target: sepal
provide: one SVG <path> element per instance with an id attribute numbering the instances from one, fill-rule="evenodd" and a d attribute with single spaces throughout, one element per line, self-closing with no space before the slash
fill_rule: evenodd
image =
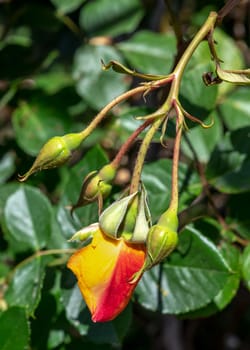
<path id="1" fill-rule="evenodd" d="M 81 229 L 74 234 L 68 241 L 70 242 L 75 241 L 80 241 L 82 242 L 87 240 L 88 239 L 93 237 L 95 233 L 99 230 L 99 225 L 98 223 L 94 223 L 90 225 Z"/>
<path id="2" fill-rule="evenodd" d="M 149 209 L 147 204 L 146 191 L 142 184 L 140 191 L 131 194 L 126 196 L 115 202 L 105 210 L 101 215 L 99 219 L 100 227 L 106 235 L 116 239 L 123 238 L 128 242 L 135 243 L 145 243 L 147 237 L 148 231 L 151 225 L 151 217 Z"/>

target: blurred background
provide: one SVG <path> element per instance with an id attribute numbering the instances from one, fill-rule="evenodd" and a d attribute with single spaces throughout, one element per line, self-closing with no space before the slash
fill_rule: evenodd
<path id="1" fill-rule="evenodd" d="M 32 281 L 34 270 L 26 271 L 30 279 L 21 275 L 10 288 L 6 297 L 6 278 L 15 266 L 35 251 L 34 245 L 28 241 L 19 243 L 14 233 L 26 234 L 25 222 L 21 219 L 25 212 L 8 214 L 7 200 L 18 188 L 17 176 L 27 171 L 41 147 L 51 136 L 81 131 L 102 107 L 118 95 L 139 83 L 139 79 L 116 73 L 110 70 L 104 72 L 101 67 L 101 59 L 106 63 L 113 59 L 141 72 L 153 74 L 166 74 L 170 72 L 189 40 L 197 31 L 211 10 L 219 10 L 225 3 L 221 0 L 202 1 L 188 0 L 136 0 L 126 1 L 92 0 L 0 0 L 0 220 L 1 224 L 0 241 L 0 308 L 9 339 L 16 323 L 20 330 L 20 338 L 2 349 L 9 350 L 129 349 L 142 350 L 250 350 L 250 299 L 248 290 L 250 277 L 246 271 L 248 283 L 237 285 L 234 298 L 222 311 L 208 310 L 203 314 L 175 316 L 142 307 L 144 303 L 136 302 L 130 305 L 123 320 L 111 325 L 102 325 L 92 328 L 88 314 L 83 314 L 84 307 L 77 292 L 71 288 L 75 282 L 63 266 L 67 260 L 56 259 L 45 274 L 40 276 L 37 283 L 37 293 L 24 314 L 14 309 L 14 316 L 3 316 L 8 305 L 27 306 L 21 296 Z M 25 200 L 38 207 L 31 215 L 58 218 L 51 224 L 42 220 L 37 225 L 46 244 L 38 242 L 40 249 L 66 249 L 71 246 L 66 241 L 74 231 L 96 219 L 96 207 L 92 206 L 77 212 L 73 221 L 64 208 L 70 203 L 76 202 L 83 176 L 113 157 L 122 144 L 139 123 L 132 117 L 147 114 L 160 104 L 168 91 L 163 89 L 144 97 L 134 97 L 125 105 L 116 107 L 109 116 L 74 155 L 68 167 L 39 173 L 29 180 Z M 220 121 L 206 140 L 193 129 L 189 140 L 183 146 L 183 159 L 190 163 L 194 158 L 188 146 L 198 144 L 200 150 L 198 161 L 202 164 L 215 164 L 211 160 L 211 154 L 226 132 L 245 128 L 245 135 L 249 134 L 250 120 L 250 90 L 246 88 L 234 90 L 229 86 L 205 88 L 200 78 L 197 96 L 193 82 L 199 72 L 191 73 L 193 68 L 204 59 L 205 70 L 211 65 L 209 53 L 201 50 L 190 67 L 183 84 L 182 101 L 196 115 L 204 121 L 215 110 Z M 250 63 L 250 0 L 241 0 L 224 20 L 218 33 L 221 58 L 234 69 L 248 67 Z M 227 213 L 224 200 L 228 193 L 236 193 L 229 207 L 231 221 L 239 223 L 242 241 L 250 239 L 249 198 L 249 167 L 243 183 L 229 185 L 229 190 L 218 183 L 214 187 L 223 193 L 221 208 L 222 216 Z M 130 182 L 131 170 L 140 143 L 136 143 L 122 163 L 114 185 L 114 196 Z M 164 149 L 157 140 L 153 143 L 147 158 L 148 163 L 171 157 L 171 124 L 168 133 L 170 139 L 168 147 Z M 183 210 L 193 201 L 198 192 L 194 189 L 182 200 Z M 167 199 L 155 196 L 155 189 L 151 189 L 155 203 Z M 11 203 L 11 208 L 22 208 L 19 199 Z M 20 223 L 12 230 L 11 221 L 18 217 Z M 160 214 L 156 204 L 153 211 L 154 220 Z M 53 235 L 52 239 L 45 236 L 49 226 Z M 149 182 L 147 175 L 154 167 L 146 169 L 145 181 Z M 204 227 L 209 230 L 214 224 L 206 223 Z M 43 194 L 42 198 L 35 192 L 37 188 Z M 250 272 L 249 257 L 245 265 Z M 86 163 L 77 163 L 84 158 Z"/>

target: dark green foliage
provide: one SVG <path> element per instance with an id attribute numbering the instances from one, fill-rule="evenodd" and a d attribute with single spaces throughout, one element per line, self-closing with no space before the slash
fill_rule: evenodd
<path id="1" fill-rule="evenodd" d="M 179 319 L 210 317 L 230 305 L 234 298 L 236 304 L 240 281 L 246 294 L 250 288 L 250 229 L 249 208 L 250 194 L 250 87 L 238 87 L 225 83 L 208 87 L 202 82 L 202 73 L 215 70 L 206 42 L 201 44 L 186 67 L 180 90 L 180 101 L 187 111 L 207 124 L 214 119 L 214 124 L 209 130 L 190 122 L 182 140 L 181 160 L 179 166 L 180 222 L 181 231 L 178 247 L 167 260 L 145 273 L 136 290 L 133 301 L 115 321 L 94 325 L 71 272 L 65 268 L 70 252 L 78 245 L 67 241 L 76 231 L 98 220 L 98 207 L 96 203 L 76 209 L 72 216 L 69 209 L 77 201 L 83 180 L 91 171 L 98 170 L 113 157 L 130 134 L 140 123 L 133 118 L 150 113 L 152 106 L 158 106 L 166 94 L 164 89 L 140 98 L 134 98 L 114 109 L 94 132 L 73 155 L 71 161 L 61 168 L 40 172 L 31 176 L 26 184 L 20 184 L 17 178 L 28 170 L 41 147 L 49 138 L 79 131 L 85 128 L 100 109 L 140 81 L 112 70 L 103 71 L 101 60 L 106 64 L 113 59 L 140 73 L 169 74 L 173 68 L 178 53 L 177 41 L 168 18 L 163 16 L 166 10 L 160 1 L 71 0 L 53 0 L 49 1 L 2 1 L 0 5 L 0 130 L 0 350 L 52 350 L 133 348 L 130 343 L 142 345 L 142 349 L 149 349 L 147 338 L 152 332 L 145 327 L 142 332 L 141 327 L 149 321 L 159 325 L 165 314 L 178 315 Z M 153 222 L 167 209 L 170 200 L 173 128 L 170 119 L 164 141 L 166 149 L 159 142 L 159 134 L 156 135 L 143 170 L 142 179 L 147 190 Z M 224 62 L 223 69 L 244 69 L 244 60 L 226 21 L 225 26 L 215 32 L 219 56 Z M 190 37 L 197 31 L 196 23 L 203 24 L 205 4 L 215 6 L 216 0 L 209 3 L 202 1 L 184 22 L 189 24 L 185 36 Z M 112 190 L 111 197 L 104 201 L 104 208 L 126 188 L 127 179 L 118 176 Z M 121 168 L 131 171 L 137 152 L 136 143 Z M 240 331 L 243 342 L 249 329 L 249 302 L 243 320 L 247 331 Z M 185 13 L 185 3 L 176 12 Z"/>

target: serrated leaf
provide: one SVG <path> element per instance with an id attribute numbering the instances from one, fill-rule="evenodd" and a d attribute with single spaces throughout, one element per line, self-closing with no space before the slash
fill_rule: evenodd
<path id="1" fill-rule="evenodd" d="M 176 51 L 176 41 L 174 35 L 170 34 L 163 34 L 155 33 L 148 31 L 139 31 L 131 38 L 118 44 L 117 46 L 121 51 L 129 63 L 132 68 L 137 70 L 145 74 L 161 74 L 165 75 L 169 73 L 172 66 Z"/>
<path id="2" fill-rule="evenodd" d="M 20 185 L 17 191 L 10 195 L 6 203 L 4 210 L 4 221 L 6 228 L 6 237 L 15 252 L 23 252 L 28 250 L 37 251 L 45 247 L 51 235 L 52 211 L 51 206 L 48 200 L 41 192 L 34 188 L 26 185 Z"/>
<path id="3" fill-rule="evenodd" d="M 28 350 L 29 346 L 29 327 L 28 322 L 26 316 L 25 309 L 17 307 L 11 307 L 0 316 L 0 350 Z"/>
<path id="4" fill-rule="evenodd" d="M 111 36 L 115 36 L 134 31 L 139 23 L 144 13 L 142 5 L 139 0 L 120 0 L 119 2 L 115 2 L 111 0 L 97 0 L 93 2 L 89 2 L 81 11 L 80 16 L 80 24 L 83 29 L 87 32 L 89 36 L 104 36 L 108 35 Z"/>
<path id="5" fill-rule="evenodd" d="M 188 228 L 182 232 L 177 250 L 172 253 L 167 261 L 162 266 L 158 266 L 147 272 L 143 277 L 136 290 L 139 303 L 148 309 L 165 313 L 179 314 L 184 313 L 201 308 L 211 302 L 223 287 L 228 278 L 232 273 L 230 268 L 214 244 L 206 238 L 198 231 L 192 228 Z"/>
<path id="6" fill-rule="evenodd" d="M 40 300 L 41 296 L 41 289 L 42 289 L 45 272 L 45 264 L 48 257 L 44 258 L 40 257 L 36 257 L 30 261 L 26 262 L 15 269 L 14 274 L 11 279 L 8 289 L 5 296 L 9 306 L 19 306 L 25 308 L 28 315 L 33 316 L 36 308 Z"/>
<path id="7" fill-rule="evenodd" d="M 78 94 L 86 100 L 91 107 L 98 110 L 103 107 L 113 99 L 124 92 L 128 86 L 128 83 L 123 76 L 111 71 L 103 71 L 101 61 L 107 62 L 111 60 L 116 60 L 122 63 L 122 58 L 118 52 L 113 47 L 105 46 L 99 46 L 85 45 L 79 48 L 75 54 L 73 70 L 73 77 L 76 82 L 76 87 Z"/>
<path id="8" fill-rule="evenodd" d="M 243 280 L 245 283 L 248 289 L 250 290 L 250 245 L 248 245 L 244 250 L 242 257 L 242 274 Z"/>
<path id="9" fill-rule="evenodd" d="M 194 318 L 207 317 L 218 312 L 222 310 L 230 303 L 237 292 L 240 284 L 240 253 L 238 249 L 231 245 L 227 243 L 222 243 L 219 250 L 229 266 L 232 270 L 232 274 L 229 275 L 225 283 L 219 292 L 210 303 L 202 308 L 198 309 L 194 311 L 188 312 L 182 315 L 183 318 Z"/>
<path id="10" fill-rule="evenodd" d="M 231 301 L 236 294 L 240 283 L 240 252 L 237 248 L 232 245 L 228 243 L 222 243 L 220 247 L 220 251 L 232 271 L 232 273 L 228 278 L 225 284 L 222 289 L 215 297 L 214 302 L 218 309 L 221 310 Z"/>

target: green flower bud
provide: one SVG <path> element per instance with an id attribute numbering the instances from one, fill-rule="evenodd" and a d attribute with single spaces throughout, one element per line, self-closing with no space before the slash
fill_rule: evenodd
<path id="1" fill-rule="evenodd" d="M 178 237 L 177 232 L 165 227 L 159 225 L 155 225 L 151 227 L 151 228 L 148 234 L 147 245 L 147 250 L 148 256 L 147 256 L 145 269 L 148 269 L 164 260 L 174 249 L 176 246 L 178 241 Z"/>
<path id="2" fill-rule="evenodd" d="M 95 171 L 92 172 L 86 176 L 83 182 L 80 194 L 76 204 L 71 207 L 71 213 L 77 208 L 86 205 L 95 201 L 99 199 L 104 199 L 110 194 L 112 187 L 111 183 L 114 178 L 116 174 L 116 168 L 112 164 L 108 164 L 103 167 L 99 172 Z"/>
<path id="3" fill-rule="evenodd" d="M 72 134 L 67 134 L 63 136 L 56 136 L 48 140 L 45 144 L 41 149 L 31 168 L 23 175 L 18 178 L 22 182 L 26 180 L 29 176 L 38 171 L 57 167 L 65 163 L 71 156 L 72 152 L 79 147 L 84 138 L 81 133 L 70 133 Z"/>
<path id="4" fill-rule="evenodd" d="M 99 224 L 101 229 L 106 235 L 116 239 L 123 237 L 127 241 L 133 243 L 144 243 L 147 237 L 148 231 L 151 225 L 151 218 L 149 210 L 147 205 L 146 198 L 146 194 L 143 186 L 140 192 L 136 192 L 130 195 L 126 196 L 119 200 L 115 202 L 104 211 L 101 215 L 99 219 Z"/>
<path id="5" fill-rule="evenodd" d="M 146 246 L 147 244 L 147 253 L 146 264 L 144 269 L 149 269 L 153 266 L 159 263 L 163 260 L 173 251 L 176 246 L 178 242 L 178 236 L 177 232 L 178 226 L 178 220 L 177 213 L 170 208 L 164 213 L 163 213 L 159 219 L 157 224 L 151 227 L 148 234 L 147 241 Z"/>
<path id="6" fill-rule="evenodd" d="M 177 213 L 170 208 L 165 212 L 163 213 L 159 219 L 157 224 L 153 225 L 149 230 L 147 237 L 146 243 L 147 253 L 145 262 L 143 267 L 131 279 L 130 283 L 135 283 L 140 277 L 143 272 L 151 268 L 165 259 L 175 248 L 178 242 L 178 236 L 177 232 L 178 226 L 178 220 Z"/>

